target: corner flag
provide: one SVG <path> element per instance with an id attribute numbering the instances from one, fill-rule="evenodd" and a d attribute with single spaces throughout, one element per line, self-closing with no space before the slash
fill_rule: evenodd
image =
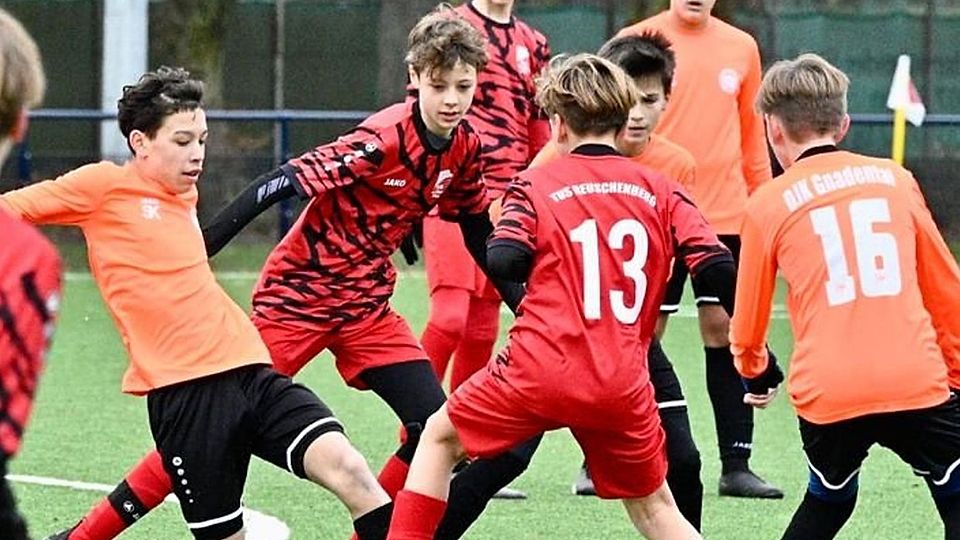
<path id="1" fill-rule="evenodd" d="M 906 55 L 900 55 L 897 64 L 887 101 L 887 107 L 894 110 L 894 118 L 892 148 L 892 157 L 897 163 L 902 164 L 904 153 L 906 132 L 905 121 L 909 120 L 911 124 L 918 126 L 922 125 L 926 112 L 925 107 L 910 76 L 910 57 Z"/>

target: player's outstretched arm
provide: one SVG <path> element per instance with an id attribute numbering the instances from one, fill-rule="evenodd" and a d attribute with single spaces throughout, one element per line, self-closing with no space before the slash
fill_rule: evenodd
<path id="1" fill-rule="evenodd" d="M 214 256 L 251 221 L 274 204 L 297 194 L 292 181 L 287 177 L 282 169 L 278 168 L 259 176 L 213 218 L 202 230 L 208 258 Z"/>

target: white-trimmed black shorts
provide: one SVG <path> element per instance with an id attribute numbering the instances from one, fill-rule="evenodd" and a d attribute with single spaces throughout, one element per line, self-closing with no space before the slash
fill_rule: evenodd
<path id="1" fill-rule="evenodd" d="M 225 538 L 243 527 L 241 499 L 251 454 L 301 477 L 305 477 L 303 460 L 307 447 L 320 436 L 331 431 L 343 432 L 343 427 L 326 405 L 307 388 L 276 372 L 269 365 L 252 365 L 154 390 L 148 394 L 149 419 L 154 439 L 190 530 L 196 538 L 203 540 Z"/>

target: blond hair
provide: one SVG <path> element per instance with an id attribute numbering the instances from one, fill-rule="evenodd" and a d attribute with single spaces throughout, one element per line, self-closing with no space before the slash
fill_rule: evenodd
<path id="1" fill-rule="evenodd" d="M 478 72 L 484 68 L 488 59 L 486 51 L 486 40 L 480 32 L 463 19 L 449 4 L 443 3 L 418 21 L 408 35 L 408 50 L 405 60 L 415 72 L 428 74 L 436 70 L 450 70 L 460 61 L 475 68 Z"/>
<path id="2" fill-rule="evenodd" d="M 554 58 L 538 81 L 537 100 L 541 108 L 549 114 L 558 114 L 564 119 L 574 133 L 580 135 L 600 135 L 618 131 L 625 125 L 631 109 L 639 100 L 639 92 L 631 79 L 621 68 L 608 60 L 592 54 L 583 53 L 568 57 L 560 56 Z"/>
<path id="3" fill-rule="evenodd" d="M 811 137 L 832 134 L 839 130 L 847 111 L 847 93 L 850 79 L 843 72 L 818 55 L 807 52 L 794 59 L 779 61 L 769 68 L 763 78 L 756 102 L 759 112 L 777 117 L 782 121 L 788 136 L 792 139 L 801 141 Z"/>
<path id="4" fill-rule="evenodd" d="M 0 141 L 10 134 L 19 115 L 23 109 L 35 106 L 42 100 L 45 89 L 45 79 L 39 50 L 33 39 L 20 23 L 6 11 L 0 8 Z"/>

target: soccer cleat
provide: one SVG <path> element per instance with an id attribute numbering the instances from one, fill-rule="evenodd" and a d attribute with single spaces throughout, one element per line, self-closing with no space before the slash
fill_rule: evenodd
<path id="1" fill-rule="evenodd" d="M 76 529 L 76 525 L 70 528 L 54 534 L 46 538 L 45 540 L 68 540 L 70 534 Z"/>
<path id="2" fill-rule="evenodd" d="M 572 487 L 573 494 L 581 496 L 596 496 L 596 492 L 595 487 L 589 472 L 586 467 L 581 467 L 576 480 Z"/>
<path id="3" fill-rule="evenodd" d="M 784 495 L 783 491 L 776 487 L 768 483 L 750 470 L 740 470 L 736 471 L 732 471 L 722 475 L 719 480 L 719 487 L 718 491 L 720 496 L 763 499 L 782 499 Z"/>
<path id="4" fill-rule="evenodd" d="M 526 493 L 522 491 L 507 486 L 502 488 L 494 494 L 493 499 L 509 500 L 524 500 L 528 497 Z"/>

